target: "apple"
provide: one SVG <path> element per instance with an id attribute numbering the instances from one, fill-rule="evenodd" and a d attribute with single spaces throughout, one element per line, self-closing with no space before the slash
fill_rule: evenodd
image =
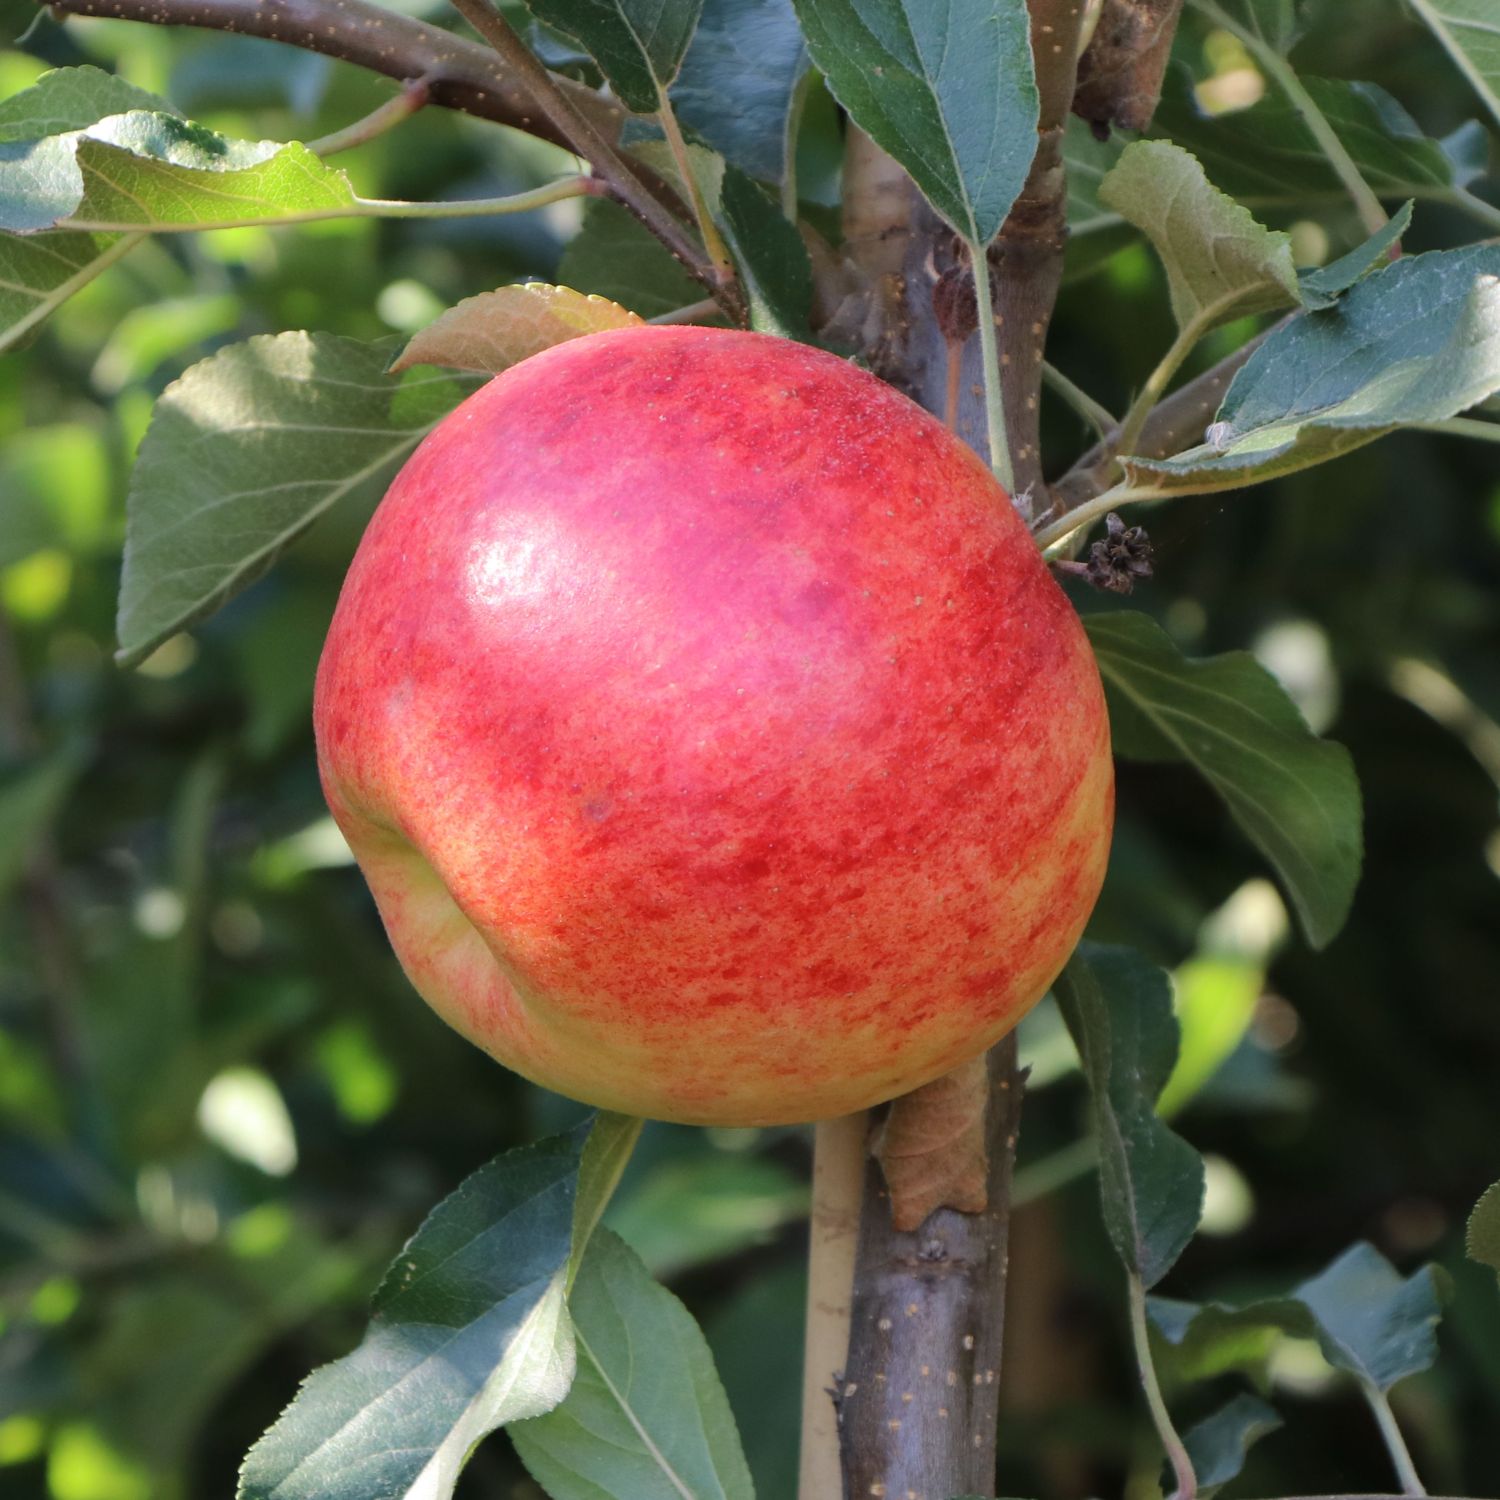
<path id="1" fill-rule="evenodd" d="M 1102 687 L 1080 623 L 999 484 L 968 448 L 903 394 L 833 355 L 781 339 L 734 331 L 645 326 L 593 335 L 554 347 L 497 376 L 437 426 L 393 481 L 352 562 L 319 666 L 315 714 L 320 767 L 330 807 L 366 876 L 395 950 L 417 991 L 455 1029 L 526 1078 L 596 1106 L 673 1121 L 738 1125 L 812 1120 L 851 1112 L 915 1088 L 992 1045 L 1044 993 L 1076 943 L 1101 885 L 1112 825 L 1113 775 Z"/>

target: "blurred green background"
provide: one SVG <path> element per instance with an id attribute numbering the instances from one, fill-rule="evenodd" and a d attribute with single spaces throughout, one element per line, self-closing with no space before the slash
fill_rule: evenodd
<path id="1" fill-rule="evenodd" d="M 149 243 L 63 308 L 31 349 L 0 361 L 0 1487 L 7 1500 L 182 1500 L 231 1494 L 236 1463 L 313 1367 L 353 1346 L 380 1269 L 430 1206 L 491 1154 L 576 1118 L 576 1107 L 520 1083 L 443 1028 L 410 993 L 320 800 L 308 718 L 320 638 L 365 516 L 336 510 L 264 581 L 129 676 L 110 664 L 128 468 L 156 394 L 194 360 L 250 334 L 309 326 L 362 337 L 412 331 L 456 299 L 508 280 L 553 278 L 580 211 L 566 202 L 529 217 L 444 224 L 327 224 L 294 231 L 239 230 Z M 1394 1400 L 1428 1484 L 1441 1493 L 1500 1494 L 1500 1288 L 1462 1256 L 1462 1217 L 1500 1169 L 1500 490 L 1494 448 L 1408 435 L 1251 495 L 1190 500 L 1150 517 L 1159 575 L 1137 598 L 1193 654 L 1250 646 L 1284 680 L 1315 727 L 1349 745 L 1366 792 L 1367 871 L 1347 930 L 1320 956 L 1289 935 L 1280 901 L 1209 791 L 1173 768 L 1123 767 L 1116 852 L 1094 935 L 1135 944 L 1177 969 L 1187 1047 L 1169 1099 L 1211 1167 L 1208 1219 L 1161 1292 L 1200 1301 L 1286 1287 L 1364 1236 L 1404 1268 L 1436 1258 L 1456 1281 L 1438 1368 L 1397 1388 Z M 1045 1005 L 1023 1032 L 1034 1081 L 1021 1146 L 1001 1453 L 1005 1494 L 1154 1494 L 1157 1454 L 1133 1378 L 1118 1268 L 1102 1234 L 1084 1153 L 1084 1089 L 1062 1028 Z M 611 1219 L 705 1323 L 766 1500 L 794 1491 L 808 1132 L 649 1128 Z M 40 24 L 24 45 L 0 53 L 0 98 L 57 64 L 97 62 L 233 135 L 309 138 L 349 122 L 391 92 L 357 71 L 253 41 L 106 22 Z M 1257 1448 L 1237 1494 L 1387 1490 L 1393 1484 L 1367 1410 L 1307 1346 L 1286 1342 L 1270 1354 L 1267 1379 L 1287 1425 Z M 1131 244 L 1065 289 L 1051 346 L 1058 365 L 1117 411 L 1168 340 L 1164 282 L 1144 248 Z M 342 161 L 366 194 L 452 198 L 513 191 L 556 174 L 561 153 L 495 127 L 432 110 Z M 1449 63 L 1395 0 L 1330 3 L 1296 57 L 1303 71 L 1381 82 L 1435 135 L 1474 113 Z M 802 189 L 831 224 L 839 143 L 835 111 L 815 93 L 801 143 Z M 481 1448 L 459 1490 L 468 1499 L 537 1496 L 501 1437 Z M 1189 29 L 1178 56 L 1199 78 L 1246 75 L 1227 39 Z M 1356 233 L 1336 205 L 1296 222 L 1300 247 L 1343 249 Z M 1459 243 L 1471 227 L 1421 207 L 1409 248 Z M 1054 471 L 1085 441 L 1066 409 L 1047 413 Z M 1193 1390 L 1187 1416 L 1235 1388 L 1229 1378 Z M 19 827 L 46 827 L 22 859 Z M 1210 357 L 1248 332 L 1218 334 Z"/>

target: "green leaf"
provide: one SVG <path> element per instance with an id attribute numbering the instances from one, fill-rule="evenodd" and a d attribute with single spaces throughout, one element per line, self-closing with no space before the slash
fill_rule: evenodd
<path id="1" fill-rule="evenodd" d="M 1265 982 L 1264 965 L 1242 956 L 1209 955 L 1191 958 L 1174 972 L 1175 1009 L 1183 1036 L 1178 1061 L 1160 1099 L 1159 1114 L 1170 1119 L 1196 1095 L 1230 1057 L 1248 1031 Z"/>
<path id="2" fill-rule="evenodd" d="M 585 203 L 582 228 L 566 248 L 558 268 L 558 281 L 578 290 L 603 296 L 648 319 L 702 301 L 702 289 L 670 254 L 626 209 L 612 202 L 592 198 Z"/>
<path id="3" fill-rule="evenodd" d="M 1263 1400 L 1248 1394 L 1240 1394 L 1182 1435 L 1198 1482 L 1198 1495 L 1205 1499 L 1241 1473 L 1249 1450 L 1259 1439 L 1285 1425 L 1278 1413 Z"/>
<path id="4" fill-rule="evenodd" d="M 1065 251 L 1065 277 L 1072 280 L 1090 273 L 1125 245 L 1136 239 L 1136 229 L 1119 214 L 1099 201 L 1099 187 L 1122 153 L 1123 147 L 1118 135 L 1102 142 L 1095 139 L 1088 124 L 1076 115 L 1070 115 L 1065 128 L 1063 150 L 1066 171 L 1068 236 Z"/>
<path id="5" fill-rule="evenodd" d="M 0 903 L 4 901 L 23 873 L 33 848 L 55 819 L 81 769 L 81 757 L 71 752 L 66 752 L 33 764 L 18 772 L 0 777 Z"/>
<path id="6" fill-rule="evenodd" d="M 0 233 L 0 354 L 22 345 L 49 314 L 140 242 L 139 235 L 99 235 L 71 232 L 56 232 L 21 236 Z"/>
<path id="7" fill-rule="evenodd" d="M 1280 684 L 1246 651 L 1196 661 L 1185 657 L 1152 619 L 1132 611 L 1091 616 L 1085 623 L 1106 689 L 1116 752 L 1130 759 L 1189 762 L 1216 788 L 1239 827 L 1266 856 L 1282 878 L 1310 942 L 1321 947 L 1336 934 L 1348 912 L 1361 864 L 1361 811 L 1358 785 L 1348 751 L 1313 735 Z"/>
<path id="8" fill-rule="evenodd" d="M 385 370 L 397 341 L 361 342 L 327 335 L 296 332 L 255 338 L 229 347 L 192 367 L 159 398 L 132 474 L 118 624 L 121 662 L 136 664 L 169 635 L 204 617 L 264 573 L 285 548 L 343 496 L 379 494 L 423 436 L 476 385 L 475 379 L 423 371 L 394 376 Z"/>
<path id="9" fill-rule="evenodd" d="M 1496 1182 L 1482 1195 L 1468 1221 L 1466 1240 L 1468 1258 L 1487 1265 L 1500 1273 L 1500 1182 Z"/>
<path id="10" fill-rule="evenodd" d="M 603 1111 L 595 1117 L 581 1158 L 572 1225 L 571 1249 L 567 1274 L 567 1290 L 571 1290 L 594 1232 L 617 1187 L 639 1139 L 644 1122 L 639 1118 Z"/>
<path id="11" fill-rule="evenodd" d="M 1153 1299 L 1148 1309 L 1154 1327 L 1172 1345 L 1183 1346 L 1194 1340 L 1202 1346 L 1230 1332 L 1271 1327 L 1295 1338 L 1315 1338 L 1326 1360 L 1380 1394 L 1404 1377 L 1430 1367 L 1438 1355 L 1434 1328 L 1440 1317 L 1446 1281 L 1439 1269 L 1429 1264 L 1404 1281 L 1392 1265 L 1369 1244 L 1361 1242 L 1351 1247 L 1319 1274 L 1283 1297 L 1268 1298 L 1239 1306 L 1210 1304 L 1199 1307 Z"/>
<path id="12" fill-rule="evenodd" d="M 1410 225 L 1414 204 L 1409 200 L 1384 226 L 1355 249 L 1316 270 L 1302 273 L 1299 279 L 1303 304 L 1310 309 L 1320 310 L 1332 306 L 1339 297 L 1382 262 Z"/>
<path id="13" fill-rule="evenodd" d="M 527 0 L 527 6 L 540 21 L 573 38 L 591 55 L 628 108 L 638 113 L 654 113 L 660 106 L 660 94 L 675 80 L 696 27 L 703 0 Z"/>
<path id="14" fill-rule="evenodd" d="M 813 59 L 850 117 L 909 172 L 935 209 L 971 242 L 984 246 L 997 234 L 1025 180 L 1035 152 L 1039 105 L 1030 46 L 1029 19 L 1024 0 L 819 0 L 794 0 Z"/>
<path id="15" fill-rule="evenodd" d="M 0 101 L 0 143 L 28 142 L 83 129 L 107 117 L 133 111 L 170 111 L 170 106 L 160 98 L 92 65 L 57 69 L 44 73 L 34 85 Z"/>
<path id="16" fill-rule="evenodd" d="M 1384 1392 L 1405 1376 L 1430 1367 L 1437 1358 L 1435 1327 L 1441 1316 L 1442 1286 L 1437 1268 L 1428 1265 L 1403 1281 L 1393 1266 L 1373 1247 L 1364 1242 L 1354 1245 L 1316 1278 L 1304 1283 L 1291 1295 L 1312 1313 L 1320 1348 L 1328 1362 Z"/>
<path id="17" fill-rule="evenodd" d="M 1492 0 L 1411 0 L 1412 7 L 1439 39 L 1496 121 L 1500 124 L 1500 23 Z"/>
<path id="18" fill-rule="evenodd" d="M 1180 329 L 1202 333 L 1231 318 L 1299 304 L 1300 292 L 1289 236 L 1263 228 L 1246 209 L 1211 185 L 1198 161 L 1184 149 L 1164 141 L 1139 141 L 1129 145 L 1098 189 L 1099 201 L 1142 229 L 1154 245 L 1167 271 L 1173 313 Z"/>
<path id="19" fill-rule="evenodd" d="M 792 166 L 792 133 L 798 89 L 809 62 L 791 0 L 705 0 L 699 23 L 670 94 L 679 119 L 729 162 L 751 177 L 780 185 Z"/>
<path id="20" fill-rule="evenodd" d="M 510 1435 L 527 1469 L 553 1500 L 752 1500 L 753 1487 L 733 1418 L 704 1337 L 682 1303 L 651 1279 L 636 1255 L 608 1230 L 597 1231 L 569 1299 L 578 1347 L 578 1372 L 566 1399 L 554 1411 L 511 1427 Z"/>
<path id="21" fill-rule="evenodd" d="M 1250 108 L 1209 116 L 1196 107 L 1190 75 L 1181 67 L 1171 70 L 1152 128 L 1191 150 L 1220 189 L 1253 210 L 1280 209 L 1305 213 L 1314 202 L 1344 203 L 1348 192 L 1318 145 L 1301 112 L 1281 91 L 1271 91 Z M 1442 142 L 1427 137 L 1397 100 L 1373 84 L 1312 78 L 1300 80 L 1372 189 L 1381 197 L 1455 200 L 1456 191 L 1485 170 L 1487 152 L 1482 129 L 1472 123 Z"/>
<path id="22" fill-rule="evenodd" d="M 762 1156 L 716 1152 L 706 1156 L 662 1162 L 649 1169 L 611 1208 L 607 1223 L 643 1260 L 654 1275 L 664 1278 L 770 1241 L 779 1229 L 805 1215 L 809 1204 L 806 1183 L 782 1163 Z"/>
<path id="23" fill-rule="evenodd" d="M 1449 419 L 1500 389 L 1500 246 L 1482 244 L 1403 258 L 1362 279 L 1330 310 L 1303 314 L 1273 332 L 1236 375 L 1205 444 L 1165 460 L 1127 459 L 1131 481 L 1201 493 L 1249 485 L 1324 462 L 1402 426 Z"/>
<path id="24" fill-rule="evenodd" d="M 1155 1104 L 1177 1060 L 1178 1033 L 1166 974 L 1129 949 L 1082 943 L 1053 988 L 1088 1077 L 1100 1160 L 1100 1190 L 1107 1232 L 1125 1266 L 1150 1288 L 1170 1269 L 1197 1228 L 1203 1205 L 1204 1169 L 1197 1152 L 1158 1118 Z"/>
<path id="25" fill-rule="evenodd" d="M 435 1209 L 390 1268 L 375 1295 L 371 1327 L 357 1350 L 312 1375 L 282 1417 L 252 1449 L 241 1473 L 239 1500 L 367 1500 L 374 1494 L 434 1500 L 449 1496 L 471 1448 L 496 1426 L 549 1410 L 563 1398 L 573 1377 L 575 1350 L 563 1293 L 584 1133 L 578 1131 L 501 1155 L 474 1174 Z"/>
<path id="26" fill-rule="evenodd" d="M 98 232 L 137 230 L 159 232 L 268 223 L 291 223 L 343 216 L 359 210 L 348 177 L 297 143 L 235 141 L 166 113 L 135 110 L 106 117 L 82 129 L 0 147 L 0 229 L 21 234 L 62 227 Z"/>
<path id="27" fill-rule="evenodd" d="M 1312 1338 L 1312 1321 L 1300 1304 L 1288 1301 L 1266 1301 L 1239 1310 L 1218 1304 L 1200 1305 L 1163 1298 L 1147 1298 L 1147 1314 L 1157 1345 L 1153 1359 L 1159 1371 L 1182 1383 L 1210 1380 L 1233 1371 L 1245 1371 L 1262 1391 L 1269 1388 L 1269 1358 L 1286 1330 L 1294 1323 L 1303 1330 L 1301 1336 Z"/>
<path id="28" fill-rule="evenodd" d="M 751 326 L 759 331 L 791 338 L 807 339 L 813 288 L 811 262 L 800 233 L 754 181 L 731 165 L 725 169 L 721 192 L 720 221 L 750 302 Z"/>
<path id="29" fill-rule="evenodd" d="M 495 374 L 557 343 L 599 332 L 641 325 L 641 318 L 605 298 L 539 282 L 506 286 L 465 299 L 442 314 L 413 337 L 389 368 L 395 373 L 420 363 Z"/>

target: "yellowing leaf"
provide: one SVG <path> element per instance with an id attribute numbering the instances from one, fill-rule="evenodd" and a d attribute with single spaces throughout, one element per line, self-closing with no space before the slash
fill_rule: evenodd
<path id="1" fill-rule="evenodd" d="M 641 317 L 602 297 L 537 282 L 503 287 L 459 302 L 414 336 L 390 368 L 393 373 L 417 364 L 433 364 L 496 374 L 558 343 L 595 333 L 643 324 Z"/>

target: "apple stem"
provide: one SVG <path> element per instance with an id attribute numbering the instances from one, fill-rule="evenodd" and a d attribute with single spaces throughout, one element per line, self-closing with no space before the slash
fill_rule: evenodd
<path id="1" fill-rule="evenodd" d="M 971 238 L 968 242 L 973 268 L 984 385 L 988 441 L 991 467 L 1008 495 L 1014 495 L 1015 477 L 1006 432 L 1003 391 L 1001 381 L 996 325 L 992 306 L 990 276 L 986 248 Z"/>

